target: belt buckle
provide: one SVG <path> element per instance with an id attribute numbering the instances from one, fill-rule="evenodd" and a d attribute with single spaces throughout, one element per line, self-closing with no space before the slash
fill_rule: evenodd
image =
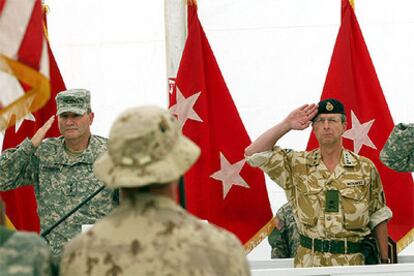
<path id="1" fill-rule="evenodd" d="M 330 252 L 331 250 L 331 240 L 323 240 L 325 239 L 321 240 L 322 242 L 322 251 L 325 252 Z"/>

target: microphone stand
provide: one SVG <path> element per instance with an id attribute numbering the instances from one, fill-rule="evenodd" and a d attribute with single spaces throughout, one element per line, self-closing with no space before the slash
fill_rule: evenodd
<path id="1" fill-rule="evenodd" d="M 40 236 L 47 240 L 46 236 L 59 225 L 70 216 L 74 213 L 80 208 L 88 202 L 105 188 L 105 186 L 100 186 L 95 192 L 91 194 L 76 206 L 62 217 L 52 225 L 45 230 L 41 232 Z"/>

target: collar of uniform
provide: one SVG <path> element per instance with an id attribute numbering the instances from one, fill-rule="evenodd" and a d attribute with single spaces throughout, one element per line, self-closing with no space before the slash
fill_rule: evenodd
<path id="1" fill-rule="evenodd" d="M 344 148 L 342 149 L 342 153 L 341 164 L 344 166 L 352 166 L 350 167 L 357 165 L 357 160 L 353 153 Z M 317 166 L 321 163 L 321 158 L 320 149 L 318 148 L 308 153 L 307 160 L 307 164 L 311 166 Z"/>
<path id="2" fill-rule="evenodd" d="M 159 195 L 157 195 L 147 192 L 142 192 L 142 193 L 135 195 L 135 203 L 134 205 L 131 199 L 122 200 L 121 198 L 120 204 L 124 206 L 128 206 L 135 205 L 135 208 L 142 209 L 155 208 L 160 209 L 158 208 L 169 209 L 173 209 L 181 211 L 183 210 L 177 203 L 168 197 Z"/>
<path id="3" fill-rule="evenodd" d="M 92 148 L 96 148 L 93 146 L 98 142 L 94 141 L 97 139 L 92 135 L 91 134 L 90 140 L 88 146 L 82 153 L 79 157 L 78 159 L 73 160 L 68 157 L 66 151 L 65 153 L 64 144 L 64 139 L 61 135 L 58 139 L 59 142 L 58 153 L 56 156 L 59 161 L 58 163 L 65 164 L 69 164 L 81 162 L 84 163 L 93 163 L 95 159 L 93 155 Z"/>
<path id="4" fill-rule="evenodd" d="M 313 150 L 307 154 L 307 164 L 310 166 L 318 166 L 320 164 L 321 160 L 321 159 L 320 148 Z"/>
<path id="5" fill-rule="evenodd" d="M 358 161 L 354 154 L 350 151 L 349 151 L 344 148 L 343 147 L 342 154 L 342 158 L 341 162 L 343 166 L 352 167 L 357 165 Z"/>

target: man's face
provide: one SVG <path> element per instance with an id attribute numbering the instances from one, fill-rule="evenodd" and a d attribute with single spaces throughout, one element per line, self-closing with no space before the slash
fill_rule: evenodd
<path id="1" fill-rule="evenodd" d="M 346 129 L 346 122 L 342 123 L 341 118 L 341 114 L 319 114 L 313 123 L 313 131 L 318 141 L 321 146 L 328 145 L 332 145 L 337 143 L 341 141 L 341 137 Z"/>
<path id="2" fill-rule="evenodd" d="M 80 140 L 83 138 L 89 138 L 90 134 L 90 126 L 93 120 L 93 113 L 86 113 L 82 115 L 70 112 L 65 112 L 58 116 L 58 124 L 61 135 L 67 140 Z"/>

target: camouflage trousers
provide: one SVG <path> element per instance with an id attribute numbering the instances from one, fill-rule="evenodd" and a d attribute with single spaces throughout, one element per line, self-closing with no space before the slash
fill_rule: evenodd
<path id="1" fill-rule="evenodd" d="M 312 250 L 304 247 L 300 245 L 297 249 L 297 252 L 294 261 L 294 267 L 298 268 L 303 267 L 312 267 L 335 266 L 360 265 L 364 265 L 364 258 L 361 253 L 349 254 L 335 254 L 327 252 L 318 252 L 316 251 L 312 252 Z"/>

